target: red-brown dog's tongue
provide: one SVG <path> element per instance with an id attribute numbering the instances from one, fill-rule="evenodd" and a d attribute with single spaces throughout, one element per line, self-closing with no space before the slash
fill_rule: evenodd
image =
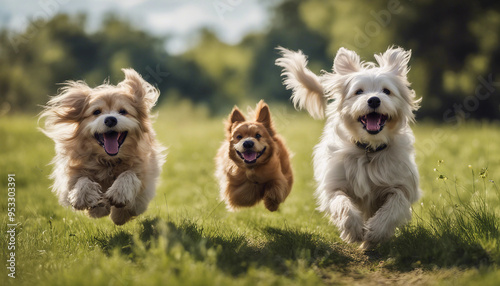
<path id="1" fill-rule="evenodd" d="M 104 147 L 106 152 L 111 155 L 117 154 L 119 149 L 119 145 L 118 141 L 119 133 L 115 132 L 109 132 L 103 134 L 104 140 Z"/>
<path id="2" fill-rule="evenodd" d="M 366 116 L 366 129 L 369 131 L 379 131 L 380 128 L 379 124 L 381 116 L 380 114 L 376 113 L 371 113 L 367 115 Z"/>
<path id="3" fill-rule="evenodd" d="M 257 154 L 256 152 L 248 151 L 243 153 L 242 153 L 245 160 L 251 162 L 255 160 L 256 160 Z"/>

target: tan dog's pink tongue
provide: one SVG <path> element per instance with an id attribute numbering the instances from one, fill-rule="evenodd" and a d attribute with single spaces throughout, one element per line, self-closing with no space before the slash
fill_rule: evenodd
<path id="1" fill-rule="evenodd" d="M 103 134 L 104 140 L 104 145 L 105 151 L 109 154 L 117 154 L 119 149 L 119 145 L 118 141 L 119 133 L 115 132 L 109 132 Z"/>
<path id="2" fill-rule="evenodd" d="M 366 116 L 366 129 L 369 131 L 378 131 L 380 128 L 379 124 L 381 116 L 380 114 L 375 113 L 371 113 Z"/>

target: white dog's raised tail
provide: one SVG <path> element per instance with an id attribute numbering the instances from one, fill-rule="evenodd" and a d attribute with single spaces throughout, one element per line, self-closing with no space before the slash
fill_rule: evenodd
<path id="1" fill-rule="evenodd" d="M 284 78 L 283 82 L 287 89 L 294 90 L 291 98 L 296 109 L 306 109 L 314 119 L 320 119 L 324 118 L 326 103 L 324 95 L 323 87 L 320 82 L 319 77 L 307 68 L 307 58 L 301 51 L 295 52 L 281 47 L 277 47 L 282 57 L 276 60 L 275 64 L 278 66 L 283 68 L 282 75 Z"/>

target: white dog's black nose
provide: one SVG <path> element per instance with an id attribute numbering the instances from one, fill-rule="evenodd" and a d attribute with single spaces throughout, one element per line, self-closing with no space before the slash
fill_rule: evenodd
<path id="1" fill-rule="evenodd" d="M 378 97 L 372 97 L 370 98 L 369 98 L 367 102 L 369 107 L 374 109 L 380 106 L 381 101 L 380 100 Z"/>
<path id="2" fill-rule="evenodd" d="M 254 142 L 250 140 L 246 140 L 248 141 L 243 142 L 243 146 L 246 150 L 247 149 L 253 148 L 254 144 Z"/>
<path id="3" fill-rule="evenodd" d="M 117 120 L 116 118 L 112 116 L 109 116 L 105 118 L 104 122 L 107 127 L 113 127 L 117 124 Z"/>

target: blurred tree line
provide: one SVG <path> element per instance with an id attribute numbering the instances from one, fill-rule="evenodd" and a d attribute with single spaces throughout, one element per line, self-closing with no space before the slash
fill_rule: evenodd
<path id="1" fill-rule="evenodd" d="M 469 118 L 481 118 L 498 119 L 500 108 L 499 88 L 500 84 L 500 2 L 491 0 L 476 1 L 388 0 L 360 1 L 284 0 L 274 3 L 271 24 L 265 31 L 248 35 L 237 45 L 224 44 L 211 30 L 200 31 L 200 40 L 193 48 L 178 56 L 169 55 L 163 46 L 168 37 L 162 38 L 133 27 L 128 21 L 112 15 L 107 16 L 98 31 L 91 33 L 85 30 L 86 16 L 57 15 L 48 21 L 33 22 L 22 34 L 4 30 L 0 31 L 0 110 L 27 111 L 38 111 L 48 98 L 56 93 L 59 83 L 69 79 L 83 79 L 91 85 L 98 85 L 108 78 L 112 84 L 122 80 L 121 67 L 133 67 L 162 92 L 161 100 L 187 98 L 197 103 L 208 105 L 213 112 L 225 111 L 235 103 L 256 101 L 262 98 L 269 101 L 288 101 L 290 94 L 281 84 L 280 69 L 273 64 L 278 55 L 274 47 L 281 46 L 295 50 L 300 49 L 309 57 L 311 70 L 318 73 L 322 70 L 330 70 L 337 49 L 343 46 L 359 53 L 365 61 L 373 61 L 373 54 L 382 52 L 393 44 L 412 50 L 411 71 L 409 76 L 417 95 L 423 97 L 422 107 L 417 116 L 453 123 Z"/>

